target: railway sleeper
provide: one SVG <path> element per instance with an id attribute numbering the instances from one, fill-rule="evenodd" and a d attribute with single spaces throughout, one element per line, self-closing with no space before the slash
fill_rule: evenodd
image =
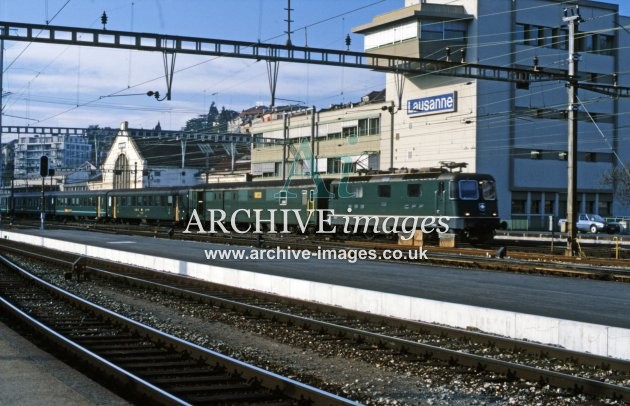
<path id="1" fill-rule="evenodd" d="M 223 373 L 212 376 L 208 376 L 206 373 L 202 376 L 192 376 L 188 375 L 171 377 L 172 376 L 163 377 L 159 378 L 155 378 L 151 380 L 154 384 L 162 384 L 166 385 L 173 384 L 173 385 L 182 383 L 189 384 L 214 383 L 220 383 L 231 382 L 235 380 L 227 376 Z"/>

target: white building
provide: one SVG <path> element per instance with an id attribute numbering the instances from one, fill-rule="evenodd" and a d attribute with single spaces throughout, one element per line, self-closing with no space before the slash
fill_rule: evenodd
<path id="1" fill-rule="evenodd" d="M 508 220 L 516 227 L 546 228 L 549 215 L 566 216 L 567 166 L 567 90 L 564 82 L 516 83 L 427 75 L 404 77 L 401 108 L 395 115 L 394 167 L 418 168 L 438 165 L 440 161 L 468 162 L 467 170 L 492 174 L 496 178 L 499 191 L 501 218 Z M 496 66 L 532 68 L 536 57 L 541 69 L 567 71 L 567 28 L 562 21 L 565 2 L 557 0 L 429 0 L 406 0 L 405 8 L 374 17 L 372 22 L 355 28 L 354 32 L 365 35 L 365 51 L 404 56 L 459 61 L 463 56 L 466 62 Z M 615 202 L 612 186 L 601 183 L 602 174 L 630 160 L 630 140 L 627 129 L 630 123 L 630 99 L 616 99 L 581 89 L 578 94 L 582 103 L 578 117 L 578 211 L 620 216 L 630 214 L 630 209 Z M 630 25 L 630 18 L 618 15 L 618 5 L 592 1 L 578 1 L 582 19 L 576 44 L 580 53 L 579 69 L 581 80 L 610 84 L 618 71 L 618 85 L 630 86 L 630 72 L 624 65 L 630 58 L 630 34 L 620 27 Z M 388 168 L 391 157 L 388 136 L 381 138 L 381 168 Z M 387 100 L 397 100 L 396 75 L 387 74 Z M 433 103 L 432 107 L 421 112 L 419 105 Z"/>

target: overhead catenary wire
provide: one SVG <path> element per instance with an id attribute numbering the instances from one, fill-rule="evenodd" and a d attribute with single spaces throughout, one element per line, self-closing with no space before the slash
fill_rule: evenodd
<path id="1" fill-rule="evenodd" d="M 505 11 L 507 12 L 511 12 L 514 10 L 509 10 L 511 11 Z M 549 5 L 544 5 L 547 6 Z M 333 18 L 335 17 L 330 17 Z M 179 69 L 178 72 L 180 71 Z M 376 4 L 375 2 L 374 4 Z M 63 114 L 62 112 L 61 114 Z M 46 120 L 45 118 L 44 120 Z M 377 1 L 377 3 L 378 3 L 378 2 Z M 517 11 L 518 11 L 518 10 L 517 9 Z M 47 119 L 48 119 L 48 118 L 47 117 Z"/>

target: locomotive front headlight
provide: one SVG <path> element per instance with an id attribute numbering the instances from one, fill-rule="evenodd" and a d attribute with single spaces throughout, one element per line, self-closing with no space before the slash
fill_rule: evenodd
<path id="1" fill-rule="evenodd" d="M 470 216 L 470 212 L 465 212 L 465 216 Z"/>
<path id="2" fill-rule="evenodd" d="M 495 217 L 498 215 L 496 214 L 498 213 L 494 212 L 493 211 L 492 216 L 496 216 Z"/>

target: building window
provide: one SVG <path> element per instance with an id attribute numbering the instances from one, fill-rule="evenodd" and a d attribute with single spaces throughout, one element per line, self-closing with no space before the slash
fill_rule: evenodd
<path id="1" fill-rule="evenodd" d="M 525 212 L 526 200 L 522 199 L 513 199 L 511 203 L 511 212 L 514 214 L 525 214 Z"/>
<path id="2" fill-rule="evenodd" d="M 444 39 L 449 39 L 458 40 L 462 42 L 466 41 L 466 29 L 467 31 L 466 23 L 459 21 L 450 21 L 444 23 Z"/>
<path id="3" fill-rule="evenodd" d="M 614 51 L 614 36 L 609 35 L 599 34 L 597 42 L 597 52 L 601 54 L 608 55 L 613 55 Z"/>
<path id="4" fill-rule="evenodd" d="M 377 118 L 370 118 L 369 121 L 369 135 L 373 135 L 380 134 L 380 117 L 375 117 Z"/>
<path id="5" fill-rule="evenodd" d="M 603 216 L 610 216 L 611 214 L 611 202 L 609 201 L 602 201 L 601 199 L 598 203 L 598 214 L 602 215 Z"/>
<path id="6" fill-rule="evenodd" d="M 340 139 L 341 137 L 341 133 L 329 133 L 327 137 L 328 140 Z"/>
<path id="7" fill-rule="evenodd" d="M 538 27 L 538 46 L 541 47 L 548 47 L 552 46 L 553 40 L 553 38 L 552 29 L 548 27 Z"/>
<path id="8" fill-rule="evenodd" d="M 567 29 L 557 28 L 552 28 L 552 48 L 561 49 L 565 50 L 568 49 L 568 33 Z"/>
<path id="9" fill-rule="evenodd" d="M 342 168 L 341 165 L 341 159 L 339 158 L 329 158 L 327 161 L 327 173 L 340 173 Z"/>
<path id="10" fill-rule="evenodd" d="M 357 135 L 357 127 L 344 127 L 342 130 L 342 134 L 343 138 L 350 137 L 356 137 Z"/>
<path id="11" fill-rule="evenodd" d="M 536 214 L 540 213 L 540 205 L 541 201 L 536 199 L 537 200 L 532 200 L 531 203 L 530 214 Z"/>
<path id="12" fill-rule="evenodd" d="M 594 52 L 593 35 L 588 33 L 578 33 L 576 36 L 576 51 L 581 52 Z"/>
<path id="13" fill-rule="evenodd" d="M 586 210 L 588 213 L 592 213 L 594 212 L 595 202 L 593 201 L 587 201 L 586 204 Z"/>
<path id="14" fill-rule="evenodd" d="M 442 22 L 421 22 L 421 39 L 424 41 L 435 41 L 443 39 L 443 31 Z"/>
<path id="15" fill-rule="evenodd" d="M 369 131 L 368 119 L 361 119 L 359 120 L 358 121 L 358 135 L 361 136 L 368 135 Z"/>
<path id="16" fill-rule="evenodd" d="M 538 37 L 538 27 L 527 24 L 515 24 L 515 36 L 516 44 L 524 45 L 533 46 L 537 45 Z"/>
<path id="17" fill-rule="evenodd" d="M 425 21 L 421 23 L 421 39 L 424 41 L 437 41 L 449 39 L 452 40 L 456 40 L 459 42 L 466 42 L 466 37 L 467 25 L 465 22 L 457 21 L 449 21 L 445 22 L 439 21 Z"/>

